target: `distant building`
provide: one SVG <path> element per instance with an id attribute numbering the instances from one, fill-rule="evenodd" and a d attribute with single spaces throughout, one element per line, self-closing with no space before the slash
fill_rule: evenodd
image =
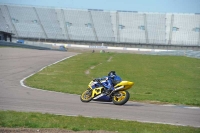
<path id="1" fill-rule="evenodd" d="M 12 33 L 6 32 L 4 31 L 0 31 L 0 40 L 3 41 L 1 40 L 6 41 L 8 40 L 8 37 L 11 43 L 12 41 L 12 35 L 15 35 Z"/>

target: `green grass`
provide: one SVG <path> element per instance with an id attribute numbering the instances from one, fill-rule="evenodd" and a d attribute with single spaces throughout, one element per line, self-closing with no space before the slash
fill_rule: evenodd
<path id="1" fill-rule="evenodd" d="M 13 46 L 0 46 L 0 48 L 19 48 L 21 47 Z"/>
<path id="2" fill-rule="evenodd" d="M 57 128 L 76 131 L 86 131 L 97 130 L 112 131 L 116 132 L 116 131 L 124 133 L 131 133 L 135 132 L 140 133 L 196 133 L 200 132 L 200 128 L 188 127 L 176 126 L 170 125 L 158 124 L 142 123 L 130 121 L 126 121 L 102 118 L 88 118 L 80 116 L 76 117 L 64 116 L 58 116 L 50 114 L 32 113 L 26 113 L 10 111 L 0 111 L 0 127 L 4 127 L 17 128 L 21 127 L 26 128 Z"/>
<path id="3" fill-rule="evenodd" d="M 114 70 L 121 76 L 123 80 L 127 80 L 135 82 L 135 84 L 129 91 L 131 96 L 130 100 L 136 101 L 149 102 L 155 102 L 166 103 L 179 104 L 200 106 L 200 59 L 176 56 L 157 56 L 132 54 L 112 53 L 106 53 L 102 54 L 98 53 L 84 53 L 63 61 L 59 63 L 52 66 L 46 68 L 42 71 L 27 79 L 25 82 L 26 85 L 42 89 L 63 92 L 68 93 L 81 94 L 87 87 L 89 81 L 96 77 L 106 76 L 109 71 Z M 90 70 L 90 74 L 85 74 L 85 71 L 89 69 Z M 92 66 L 96 66 L 94 69 L 90 69 Z M 112 57 L 110 62 L 107 60 Z"/>

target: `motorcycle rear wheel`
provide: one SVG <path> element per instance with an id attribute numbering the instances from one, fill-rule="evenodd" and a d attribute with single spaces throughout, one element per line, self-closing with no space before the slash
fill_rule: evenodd
<path id="1" fill-rule="evenodd" d="M 88 90 L 85 91 L 81 94 L 80 99 L 82 102 L 89 102 L 93 99 L 92 96 L 92 91 L 88 89 Z"/>
<path id="2" fill-rule="evenodd" d="M 112 99 L 112 100 L 115 105 L 124 105 L 129 99 L 130 95 L 128 91 L 120 91 L 116 92 L 119 94 L 113 96 Z"/>

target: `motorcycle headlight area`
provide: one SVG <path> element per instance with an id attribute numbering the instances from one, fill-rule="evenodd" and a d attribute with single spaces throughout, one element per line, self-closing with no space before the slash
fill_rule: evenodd
<path id="1" fill-rule="evenodd" d="M 100 86 L 98 82 L 92 82 L 88 85 L 93 89 L 100 87 L 101 85 Z"/>
<path id="2" fill-rule="evenodd" d="M 95 84 L 97 84 L 97 82 L 90 82 L 89 86 L 93 89 L 95 88 Z"/>

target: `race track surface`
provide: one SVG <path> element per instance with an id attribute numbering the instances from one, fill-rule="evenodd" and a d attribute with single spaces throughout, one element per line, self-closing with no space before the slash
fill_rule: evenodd
<path id="1" fill-rule="evenodd" d="M 195 107 L 191 108 L 186 107 L 182 106 L 164 105 L 158 105 L 148 104 L 133 102 L 129 102 L 122 106 L 117 106 L 110 103 L 98 102 L 82 103 L 78 95 L 74 95 L 68 94 L 45 91 L 37 89 L 33 89 L 21 86 L 20 81 L 26 77 L 38 71 L 42 68 L 48 65 L 63 59 L 77 54 L 78 53 L 66 52 L 53 51 L 39 50 L 34 50 L 15 48 L 0 48 L 0 110 L 11 110 L 29 112 L 37 112 L 57 114 L 72 116 L 80 115 L 90 117 L 98 117 L 129 120 L 134 121 L 157 123 L 159 123 L 188 126 L 200 127 L 200 108 Z"/>

